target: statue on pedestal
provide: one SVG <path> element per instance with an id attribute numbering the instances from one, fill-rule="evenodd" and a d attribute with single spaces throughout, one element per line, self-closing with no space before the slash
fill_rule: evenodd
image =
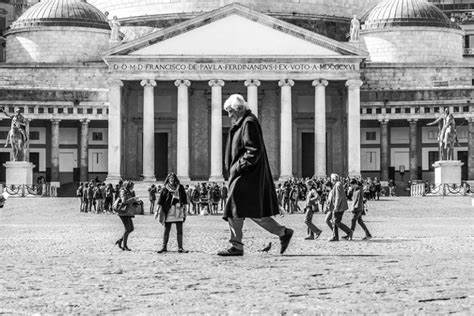
<path id="1" fill-rule="evenodd" d="M 355 42 L 359 41 L 360 37 L 360 23 L 356 15 L 354 15 L 352 21 L 351 19 L 350 36 L 350 40 L 351 42 Z"/>
<path id="2" fill-rule="evenodd" d="M 456 125 L 454 117 L 452 113 L 450 113 L 448 108 L 445 108 L 441 116 L 431 123 L 427 124 L 429 126 L 433 125 L 438 124 L 439 131 L 438 135 L 439 149 L 439 160 L 454 160 L 454 148 L 458 143 L 457 135 L 456 130 Z"/>
<path id="3" fill-rule="evenodd" d="M 110 41 L 113 42 L 119 42 L 121 41 L 120 34 L 120 29 L 121 25 L 119 21 L 118 20 L 117 16 L 114 16 L 112 20 L 109 21 L 109 23 L 111 30 Z"/>
<path id="4" fill-rule="evenodd" d="M 16 110 L 14 115 L 10 116 L 5 112 L 4 108 L 0 108 L 0 112 L 4 113 L 5 116 L 11 119 L 11 127 L 8 133 L 5 146 L 11 145 L 13 152 L 13 161 L 25 161 L 25 151 L 28 138 L 26 131 L 26 121 L 19 109 Z"/>

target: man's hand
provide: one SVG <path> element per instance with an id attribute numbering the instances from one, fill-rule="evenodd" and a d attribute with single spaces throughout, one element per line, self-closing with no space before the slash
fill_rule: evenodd
<path id="1" fill-rule="evenodd" d="M 157 220 L 159 216 L 159 212 L 155 212 L 154 217 L 155 220 Z"/>

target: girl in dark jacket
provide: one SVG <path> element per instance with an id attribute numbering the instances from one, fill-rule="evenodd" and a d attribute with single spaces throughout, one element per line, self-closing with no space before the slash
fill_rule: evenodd
<path id="1" fill-rule="evenodd" d="M 116 210 L 124 226 L 125 230 L 123 237 L 117 240 L 115 244 L 119 246 L 122 250 L 127 251 L 131 251 L 128 247 L 128 237 L 130 233 L 134 230 L 134 227 L 132 218 L 134 217 L 136 205 L 139 203 L 139 200 L 132 195 L 134 183 L 130 181 L 125 181 L 119 191 L 120 204 L 118 206 Z"/>
<path id="2" fill-rule="evenodd" d="M 177 177 L 174 173 L 170 173 L 165 180 L 164 187 L 161 192 L 157 204 L 157 210 L 155 213 L 155 219 L 159 218 L 160 223 L 165 226 L 162 249 L 157 252 L 160 253 L 167 252 L 167 245 L 172 224 L 175 223 L 177 231 L 178 253 L 184 253 L 188 252 L 183 249 L 183 224 L 186 218 L 186 204 L 188 204 L 187 197 L 184 187 L 180 183 Z"/>

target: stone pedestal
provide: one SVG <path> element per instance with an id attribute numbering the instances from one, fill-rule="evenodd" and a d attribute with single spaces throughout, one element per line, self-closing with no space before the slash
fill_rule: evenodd
<path id="1" fill-rule="evenodd" d="M 444 184 L 454 185 L 461 185 L 462 181 L 460 180 L 462 179 L 461 172 L 461 168 L 464 164 L 460 161 L 438 161 L 433 164 L 435 171 L 435 184 L 436 186 Z"/>
<path id="2" fill-rule="evenodd" d="M 31 186 L 33 183 L 33 170 L 34 166 L 32 163 L 24 161 L 19 162 L 9 161 L 4 164 L 6 171 L 6 186 L 17 185 L 27 185 Z"/>

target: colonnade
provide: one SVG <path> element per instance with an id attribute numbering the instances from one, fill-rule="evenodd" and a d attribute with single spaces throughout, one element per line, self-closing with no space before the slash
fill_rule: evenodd
<path id="1" fill-rule="evenodd" d="M 174 82 L 177 89 L 177 139 L 177 176 L 185 182 L 190 179 L 189 110 L 189 89 L 192 81 L 179 79 Z M 123 81 L 117 80 L 112 82 L 109 92 L 109 141 L 108 145 L 109 155 L 108 176 L 106 181 L 118 181 L 121 177 L 121 161 L 122 115 L 121 104 Z M 281 90 L 280 137 L 280 181 L 293 177 L 293 163 L 292 154 L 294 150 L 292 128 L 293 124 L 292 115 L 292 88 L 296 82 L 290 79 L 281 79 L 278 83 Z M 215 79 L 208 82 L 211 89 L 211 126 L 210 181 L 223 181 L 222 159 L 222 112 L 223 106 L 222 89 L 225 85 L 225 80 Z M 348 172 L 350 176 L 360 176 L 360 88 L 362 84 L 361 80 L 356 79 L 345 82 L 348 90 Z M 155 130 L 154 121 L 154 90 L 157 84 L 152 78 L 140 81 L 144 91 L 143 114 L 143 180 L 147 182 L 155 181 L 154 172 L 154 136 Z M 314 105 L 315 113 L 315 176 L 326 176 L 326 88 L 330 82 L 323 79 L 318 79 L 311 82 L 315 88 L 315 101 Z M 243 82 L 247 89 L 247 98 L 251 112 L 258 116 L 258 89 L 262 82 L 256 79 L 250 79 Z"/>

